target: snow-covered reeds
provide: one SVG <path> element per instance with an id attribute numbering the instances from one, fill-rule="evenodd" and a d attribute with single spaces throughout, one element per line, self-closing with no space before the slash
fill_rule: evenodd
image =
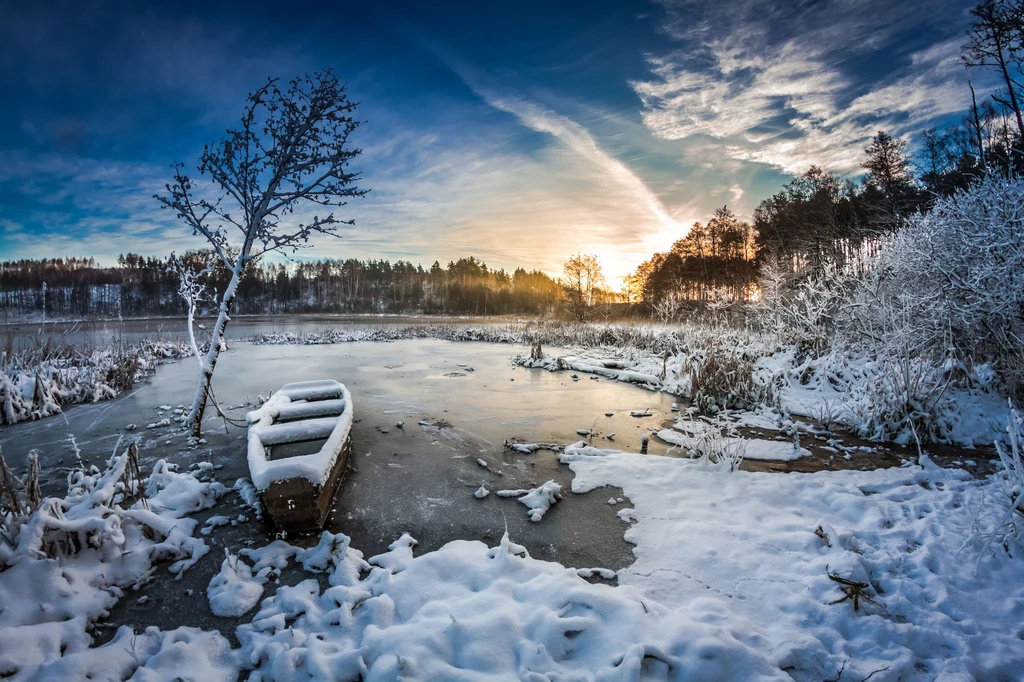
<path id="1" fill-rule="evenodd" d="M 719 422 L 702 422 L 698 428 L 693 429 L 694 433 L 686 448 L 690 457 L 695 459 L 702 463 L 724 468 L 733 471 L 738 469 L 745 455 L 746 443 L 745 439 L 730 437 L 727 432 L 729 427 Z"/>
<path id="2" fill-rule="evenodd" d="M 1010 416 L 1007 426 L 1007 442 L 1002 444 L 995 442 L 1000 462 L 1000 470 L 995 473 L 1005 495 L 1002 502 L 1006 509 L 1001 522 L 996 527 L 992 539 L 997 541 L 1010 553 L 1021 553 L 1020 543 L 1024 540 L 1024 441 L 1024 419 L 1019 412 L 1011 407 Z M 1011 543 L 1017 544 L 1016 548 L 1011 547 Z"/>
<path id="3" fill-rule="evenodd" d="M 392 341 L 429 338 L 456 341 L 477 341 L 539 346 L 596 348 L 603 347 L 630 348 L 658 354 L 668 353 L 673 356 L 692 350 L 703 349 L 716 340 L 724 345 L 744 348 L 767 339 L 766 335 L 744 329 L 720 328 L 694 323 L 666 325 L 618 323 L 572 323 L 537 321 L 521 325 L 495 326 L 471 326 L 454 324 L 424 325 L 400 328 L 383 326 L 364 330 L 329 329 L 306 332 L 274 332 L 255 335 L 248 340 L 259 345 L 318 345 L 365 341 Z"/>
<path id="4" fill-rule="evenodd" d="M 60 414 L 62 405 L 103 401 L 115 397 L 122 391 L 128 390 L 154 372 L 160 363 L 190 355 L 192 351 L 186 344 L 174 339 L 154 340 L 131 343 L 117 341 L 103 348 L 80 348 L 68 343 L 55 343 L 49 340 L 31 347 L 0 352 L 0 424 L 10 424 Z"/>
<path id="5" fill-rule="evenodd" d="M 39 560 L 58 559 L 56 570 L 75 571 L 72 557 L 89 554 L 88 563 L 103 563 L 109 566 L 100 585 L 84 580 L 78 589 L 105 592 L 88 598 L 109 603 L 116 601 L 120 589 L 149 578 L 152 563 L 163 559 L 177 560 L 170 568 L 173 574 L 192 566 L 208 549 L 202 541 L 190 536 L 197 522 L 182 516 L 212 505 L 225 490 L 219 483 L 201 482 L 187 474 L 178 474 L 162 460 L 156 463 L 150 476 L 144 479 L 138 463 L 138 450 L 133 444 L 118 454 L 120 440 L 105 469 L 79 467 L 69 472 L 66 497 L 42 497 L 31 469 L 36 459 L 35 450 L 29 456 L 30 471 L 18 492 L 17 481 L 0 458 L 4 499 L 0 537 L 0 592 L 17 586 L 4 573 L 9 570 L 34 575 L 24 587 L 41 586 L 51 568 Z M 45 600 L 59 600 L 65 596 L 57 592 L 33 595 Z M 4 613 L 0 621 L 18 621 L 18 615 Z M 82 569 L 91 575 L 95 568 L 83 565 Z M 49 620 L 37 614 L 28 620 Z"/>

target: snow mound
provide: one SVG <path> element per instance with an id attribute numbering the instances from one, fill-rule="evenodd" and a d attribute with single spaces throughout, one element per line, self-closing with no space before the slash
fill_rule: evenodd
<path id="1" fill-rule="evenodd" d="M 792 461 L 812 454 L 804 448 L 798 448 L 791 442 L 771 440 L 722 436 L 719 445 L 722 449 L 734 449 L 742 453 L 744 459 L 768 461 Z M 674 429 L 661 429 L 655 435 L 661 440 L 669 444 L 691 450 L 699 450 L 701 445 L 700 437 L 689 436 Z"/>
<path id="2" fill-rule="evenodd" d="M 523 504 L 528 508 L 531 521 L 535 522 L 539 522 L 552 505 L 556 503 L 560 498 L 561 486 L 553 481 L 549 480 L 537 488 L 529 490 L 524 496 L 520 497 L 518 501 Z"/>
<path id="3" fill-rule="evenodd" d="M 391 551 L 372 560 L 377 566 L 359 583 L 322 590 L 314 579 L 278 589 L 275 596 L 265 599 L 252 622 L 237 628 L 242 664 L 261 680 L 336 679 L 368 679 L 468 680 L 472 679 L 581 680 L 665 679 L 764 680 L 790 680 L 750 643 L 740 624 L 728 621 L 704 605 L 672 611 L 661 606 L 636 589 L 591 584 L 560 564 L 535 560 L 505 535 L 493 549 L 479 542 L 455 541 L 434 552 L 411 558 L 411 538 L 396 543 Z"/>
<path id="4" fill-rule="evenodd" d="M 225 549 L 225 558 L 218 574 L 214 576 L 207 589 L 207 593 L 212 612 L 217 616 L 228 617 L 240 617 L 255 607 L 263 592 L 263 580 L 255 579 L 249 566 Z"/>
<path id="5" fill-rule="evenodd" d="M 642 588 L 646 596 L 673 608 L 698 608 L 726 623 L 744 622 L 745 638 L 796 680 L 834 679 L 843 665 L 849 679 L 862 679 L 880 670 L 872 679 L 1015 679 L 1024 667 L 1021 624 L 1024 613 L 1024 564 L 1017 558 L 982 551 L 981 532 L 1006 510 L 993 503 L 1002 492 L 997 480 L 976 481 L 965 472 L 929 466 L 881 470 L 778 474 L 717 469 L 690 460 L 656 457 L 574 446 L 561 455 L 575 473 L 572 490 L 580 494 L 604 486 L 620 487 L 635 507 L 618 513 L 633 524 L 624 535 L 635 547 L 636 563 L 618 572 L 619 584 Z M 829 578 L 829 573 L 867 585 L 865 593 L 878 603 L 843 601 L 842 585 Z"/>
<path id="6" fill-rule="evenodd" d="M 128 450 L 111 458 L 104 471 L 77 468 L 68 475 L 68 494 L 63 498 L 44 498 L 31 512 L 4 512 L 4 536 L 0 539 L 0 670 L 6 679 L 111 679 L 123 679 L 135 671 L 137 679 L 170 680 L 183 674 L 205 679 L 236 679 L 228 643 L 221 635 L 183 628 L 163 633 L 152 627 L 139 635 L 124 627 L 110 643 L 93 650 L 87 627 L 107 614 L 125 592 L 150 580 L 160 562 L 170 562 L 169 572 L 179 574 L 196 563 L 210 548 L 193 534 L 198 523 L 184 514 L 211 507 L 226 490 L 217 482 L 203 482 L 186 473 L 179 474 L 163 460 L 157 461 L 145 486 L 126 474 L 130 462 Z M 116 678 L 118 669 L 128 671 L 125 676 Z"/>

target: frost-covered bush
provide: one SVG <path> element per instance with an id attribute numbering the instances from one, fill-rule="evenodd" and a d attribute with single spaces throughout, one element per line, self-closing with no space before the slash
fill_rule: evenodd
<path id="1" fill-rule="evenodd" d="M 728 426 L 720 422 L 698 422 L 700 428 L 694 429 L 694 436 L 688 441 L 687 452 L 691 457 L 705 464 L 724 467 L 731 471 L 737 470 L 746 454 L 746 441 L 741 438 L 730 437 L 727 432 Z"/>
<path id="2" fill-rule="evenodd" d="M 755 314 L 762 328 L 780 343 L 795 346 L 800 355 L 820 355 L 830 348 L 836 337 L 838 321 L 850 290 L 856 286 L 855 280 L 839 268 L 830 267 L 804 277 L 787 290 L 782 287 L 782 278 L 774 264 L 769 264 L 762 280 L 763 299 L 755 309 Z"/>
<path id="3" fill-rule="evenodd" d="M 1019 393 L 1024 383 L 1024 180 L 990 177 L 968 189 L 938 201 L 929 213 L 914 217 L 888 244 L 845 308 L 845 328 L 884 346 L 934 356 L 937 364 L 942 364 L 951 353 L 978 362 L 991 362 L 1011 392 Z"/>
<path id="4" fill-rule="evenodd" d="M 863 383 L 857 388 L 862 390 L 861 397 L 851 390 L 853 399 L 848 402 L 858 417 L 856 430 L 860 436 L 876 441 L 894 441 L 902 444 L 932 442 L 949 442 L 952 425 L 947 417 L 950 413 L 946 391 L 950 383 L 949 373 L 921 358 L 895 354 L 882 356 L 863 377 Z"/>

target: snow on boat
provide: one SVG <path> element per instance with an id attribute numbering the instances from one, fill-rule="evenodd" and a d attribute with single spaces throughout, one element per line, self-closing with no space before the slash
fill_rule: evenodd
<path id="1" fill-rule="evenodd" d="M 343 471 L 351 451 L 351 428 L 353 421 L 353 407 L 350 393 L 344 385 L 334 380 L 318 380 L 286 384 L 261 407 L 248 413 L 248 463 L 253 484 L 260 493 L 264 507 L 279 527 L 292 530 L 320 529 L 324 524 L 341 481 Z M 317 452 L 292 454 L 301 444 L 321 442 Z"/>

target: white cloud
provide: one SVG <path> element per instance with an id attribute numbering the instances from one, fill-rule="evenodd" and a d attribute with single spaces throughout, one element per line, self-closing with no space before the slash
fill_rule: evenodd
<path id="1" fill-rule="evenodd" d="M 961 36 L 952 34 L 963 8 L 945 0 L 932 0 L 926 5 L 888 2 L 836 0 L 805 5 L 782 17 L 778 7 L 758 0 L 706 5 L 666 1 L 666 32 L 685 45 L 670 54 L 648 56 L 651 78 L 630 83 L 643 104 L 642 118 L 652 133 L 667 140 L 702 135 L 724 141 L 725 152 L 735 159 L 765 163 L 789 173 L 803 172 L 812 162 L 842 172 L 858 171 L 864 147 L 879 128 L 901 137 L 921 130 L 934 121 L 965 108 L 966 77 L 958 59 Z M 911 52 L 902 46 L 908 34 L 926 32 L 942 20 L 946 38 Z M 864 83 L 868 67 L 879 84 Z M 887 63 L 879 66 L 879 54 L 887 56 Z"/>

